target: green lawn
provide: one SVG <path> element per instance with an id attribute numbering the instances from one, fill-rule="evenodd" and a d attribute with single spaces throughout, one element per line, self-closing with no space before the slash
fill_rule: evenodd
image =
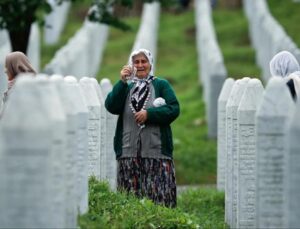
<path id="1" fill-rule="evenodd" d="M 293 0 L 267 0 L 271 12 L 278 21 L 283 27 L 287 33 L 289 35 L 299 48 L 300 46 L 300 24 L 299 26 L 300 18 L 300 3 L 293 2 Z"/>
<path id="2" fill-rule="evenodd" d="M 78 219 L 80 228 L 85 229 L 102 228 L 106 229 L 135 228 L 190 228 L 217 229 L 227 228 L 224 222 L 224 193 L 218 192 L 214 189 L 191 190 L 184 193 L 178 197 L 178 206 L 172 209 L 153 204 L 153 202 L 146 199 L 138 199 L 132 195 L 128 195 L 124 193 L 115 193 L 110 191 L 107 184 L 99 182 L 92 178 L 89 183 L 89 209 L 88 213 L 81 215 Z"/>

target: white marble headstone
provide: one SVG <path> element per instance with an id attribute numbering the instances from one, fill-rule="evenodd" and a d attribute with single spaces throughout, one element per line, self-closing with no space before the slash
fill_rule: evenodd
<path id="1" fill-rule="evenodd" d="M 232 87 L 234 83 L 234 79 L 230 78 L 228 78 L 224 83 L 220 94 L 218 100 L 218 143 L 217 141 L 218 147 L 217 168 L 217 189 L 221 191 L 225 191 L 225 182 L 226 166 L 225 161 L 226 163 L 226 104 L 231 91 Z"/>
<path id="2" fill-rule="evenodd" d="M 257 189 L 256 196 L 256 228 L 284 228 L 286 217 L 283 208 L 284 199 L 283 195 L 285 186 L 284 183 L 284 173 L 286 172 L 286 168 L 284 165 L 287 153 L 287 124 L 290 119 L 295 107 L 295 105 L 293 101 L 288 88 L 283 79 L 279 77 L 272 77 L 269 81 L 263 94 L 262 102 L 261 103 L 257 110 L 256 117 L 256 123 L 257 127 L 256 140 L 257 143 L 256 156 L 257 161 L 256 166 L 257 171 L 256 176 Z"/>
<path id="3" fill-rule="evenodd" d="M 100 179 L 103 180 L 105 179 L 106 163 L 106 151 L 107 153 L 106 146 L 106 114 L 105 101 L 103 93 L 101 88 L 98 82 L 95 78 L 90 78 L 96 90 L 98 98 L 100 102 L 101 108 L 101 120 L 100 118 L 101 124 L 101 130 L 100 137 L 101 135 L 100 144 Z"/>
<path id="4" fill-rule="evenodd" d="M 299 206 L 300 200 L 300 175 L 299 177 L 300 171 L 300 166 L 299 168 L 300 160 L 300 146 L 299 142 L 300 136 L 300 102 L 298 101 L 296 105 L 296 109 L 288 126 L 288 140 L 287 144 L 289 147 L 287 156 L 286 161 L 287 167 L 285 179 L 286 183 L 286 187 L 284 195 L 286 199 L 285 211 L 287 212 L 287 223 L 286 228 L 300 228 L 300 210 Z"/>
<path id="5" fill-rule="evenodd" d="M 41 92 L 37 87 L 37 85 L 31 77 L 23 76 L 18 78 L 14 90 L 7 102 L 6 108 L 1 119 L 0 126 L 0 201 L 0 228 L 53 228 L 55 223 L 53 217 L 52 207 L 53 207 L 52 191 L 53 183 L 51 183 L 52 155 L 51 157 L 53 123 L 49 111 L 45 106 L 45 98 L 46 94 Z"/>
<path id="6" fill-rule="evenodd" d="M 88 108 L 89 113 L 88 130 L 88 140 L 89 144 L 88 149 L 89 153 L 88 154 L 88 176 L 94 176 L 98 179 L 100 179 L 100 155 L 101 127 L 101 105 L 94 85 L 88 77 L 84 77 L 80 79 L 79 83 L 84 95 L 83 97 Z"/>
<path id="7" fill-rule="evenodd" d="M 65 222 L 66 187 L 65 185 L 67 177 L 66 176 L 66 170 L 65 166 L 67 161 L 66 152 L 66 146 L 67 142 L 66 133 L 66 115 L 56 88 L 55 85 L 50 82 L 47 76 L 42 74 L 38 74 L 35 78 L 38 90 L 45 95 L 44 98 L 45 107 L 52 121 L 52 133 L 51 162 L 51 170 L 50 172 L 51 176 L 49 181 L 52 185 L 51 188 L 53 205 L 51 210 L 53 217 L 54 227 L 65 227 Z"/>
<path id="8" fill-rule="evenodd" d="M 66 121 L 67 125 L 66 126 L 67 136 L 66 153 L 67 161 L 65 167 L 70 166 L 73 162 L 74 154 L 77 150 L 77 127 L 78 123 L 77 121 L 78 117 L 76 101 L 74 100 L 72 94 L 73 92 L 71 88 L 70 90 L 64 81 L 63 76 L 59 75 L 51 75 L 50 80 L 56 87 L 66 114 Z M 69 182 L 73 180 L 75 175 L 74 172 L 74 168 L 65 170 L 67 172 L 66 176 L 68 180 L 66 180 L 66 214 L 69 214 L 66 216 L 65 223 L 66 227 L 71 227 L 75 223 L 71 221 L 74 217 L 67 212 L 74 208 L 74 202 L 70 201 L 70 195 L 73 191 L 69 189 L 73 185 L 69 185 Z M 84 186 L 87 186 L 87 184 L 82 184 L 78 183 L 78 189 L 82 190 L 83 189 L 85 190 Z M 85 196 L 87 191 L 79 191 L 82 200 Z"/>
<path id="9" fill-rule="evenodd" d="M 238 135 L 237 134 L 237 110 L 242 96 L 249 80 L 248 76 L 240 80 L 236 80 L 230 93 L 226 106 L 226 142 L 227 154 L 226 165 L 227 167 L 226 172 L 225 195 L 225 207 L 227 223 L 232 227 L 235 227 L 236 223 L 236 213 L 237 191 L 237 148 L 238 150 L 237 139 Z"/>
<path id="10" fill-rule="evenodd" d="M 117 168 L 115 153 L 113 147 L 113 142 L 115 131 L 117 119 L 117 116 L 107 112 L 106 115 L 106 145 L 107 143 L 106 152 L 106 164 L 105 179 L 107 179 L 109 183 L 112 190 L 116 190 Z M 104 96 L 104 98 L 106 98 L 108 94 L 112 89 L 112 85 L 109 79 L 105 78 L 103 79 L 102 79 L 100 83 Z"/>
<path id="11" fill-rule="evenodd" d="M 255 135 L 256 131 L 255 118 L 255 114 L 258 106 L 262 98 L 262 94 L 264 89 L 262 83 L 257 79 L 250 79 L 247 85 L 243 96 L 241 99 L 238 109 L 238 181 L 237 218 L 237 228 L 255 228 L 255 198 L 256 184 L 255 180 L 256 146 Z"/>
<path id="12" fill-rule="evenodd" d="M 73 157 L 74 163 L 72 169 L 74 169 L 75 179 L 73 182 L 75 182 L 75 192 L 71 194 L 75 196 L 76 210 L 79 206 L 80 213 L 85 213 L 88 209 L 88 114 L 89 116 L 87 106 L 85 102 L 83 93 L 76 78 L 72 76 L 67 76 L 63 79 L 66 83 L 66 90 L 70 98 L 73 102 L 74 109 L 76 110 L 77 117 L 76 136 L 75 145 L 75 149 L 73 153 Z"/>

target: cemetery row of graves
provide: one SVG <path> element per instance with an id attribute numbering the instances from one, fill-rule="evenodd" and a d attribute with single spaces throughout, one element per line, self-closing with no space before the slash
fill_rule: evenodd
<path id="1" fill-rule="evenodd" d="M 294 54 L 299 62 L 300 50 L 287 34 L 283 28 L 273 17 L 265 1 L 258 1 L 254 4 L 250 1 L 244 1 L 244 9 L 248 19 L 251 42 L 256 52 L 256 62 L 262 70 L 262 82 L 256 79 L 251 79 L 247 77 L 235 81 L 229 78 L 224 83 L 218 101 L 218 149 L 217 188 L 225 192 L 225 222 L 232 228 L 296 228 L 300 227 L 299 210 L 296 204 L 299 200 L 297 182 L 297 154 L 299 150 L 296 142 L 298 130 L 299 106 L 294 103 L 283 79 L 279 78 L 270 78 L 269 61 L 276 53 L 282 50 L 287 50 Z M 267 85 L 264 90 L 263 84 Z"/>
<path id="2" fill-rule="evenodd" d="M 218 189 L 225 191 L 225 221 L 233 228 L 298 228 L 300 224 L 298 202 L 300 197 L 298 192 L 299 176 L 298 156 L 300 148 L 298 143 L 299 133 L 299 104 L 295 104 L 283 79 L 275 76 L 269 80 L 265 89 L 259 80 L 246 77 L 235 81 L 229 77 L 225 82 L 219 98 L 218 117 Z"/>
<path id="3" fill-rule="evenodd" d="M 116 190 L 116 162 L 113 150 L 113 135 L 116 122 L 116 117 L 107 112 L 104 106 L 104 98 L 111 89 L 112 85 L 108 79 L 103 79 L 100 86 L 95 79 L 86 77 L 77 82 L 76 78 L 71 76 L 63 77 L 59 75 L 48 76 L 40 74 L 35 77 L 23 75 L 17 82 L 14 91 L 8 101 L 2 114 L 0 131 L 1 135 L 1 154 L 0 197 L 1 201 L 0 216 L 1 227 L 8 228 L 22 227 L 55 228 L 75 228 L 77 224 L 77 214 L 85 214 L 88 209 L 88 178 L 93 176 L 100 180 L 108 180 L 111 190 Z"/>

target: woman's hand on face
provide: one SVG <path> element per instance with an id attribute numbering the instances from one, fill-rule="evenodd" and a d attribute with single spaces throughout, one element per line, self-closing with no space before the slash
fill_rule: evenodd
<path id="1" fill-rule="evenodd" d="M 124 65 L 120 72 L 120 76 L 122 81 L 125 82 L 126 82 L 132 73 L 132 68 L 128 65 Z"/>
<path id="2" fill-rule="evenodd" d="M 138 124 L 142 124 L 146 122 L 147 118 L 147 111 L 142 109 L 142 110 L 136 113 L 135 112 L 134 118 L 135 116 L 135 120 Z"/>

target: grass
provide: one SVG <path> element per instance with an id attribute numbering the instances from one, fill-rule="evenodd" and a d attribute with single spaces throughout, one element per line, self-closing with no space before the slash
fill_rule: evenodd
<path id="1" fill-rule="evenodd" d="M 299 26 L 300 16 L 299 11 L 300 13 L 300 3 L 293 2 L 293 0 L 267 0 L 271 12 L 278 21 L 283 27 L 287 33 L 292 39 L 298 47 L 299 49 L 300 45 L 300 41 Z"/>
<path id="2" fill-rule="evenodd" d="M 95 178 L 91 178 L 89 182 L 89 212 L 77 218 L 81 229 L 104 228 L 189 228 L 226 228 L 224 224 L 224 195 L 214 190 L 205 189 L 185 192 L 178 199 L 178 207 L 173 209 L 153 204 L 149 199 L 139 199 L 130 194 L 110 192 L 107 183 L 98 182 Z"/>
<path id="3" fill-rule="evenodd" d="M 213 17 L 214 22 L 217 36 L 222 53 L 224 57 L 224 61 L 228 72 L 228 77 L 233 77 L 231 78 L 238 79 L 247 76 L 253 78 L 260 78 L 261 73 L 259 68 L 255 64 L 255 50 L 251 47 L 249 38 L 248 33 L 248 22 L 244 14 L 242 9 L 229 11 L 221 8 L 217 8 L 214 12 Z"/>

